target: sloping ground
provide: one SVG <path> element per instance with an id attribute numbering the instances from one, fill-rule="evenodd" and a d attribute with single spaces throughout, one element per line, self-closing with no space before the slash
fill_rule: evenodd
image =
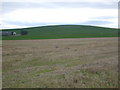
<path id="1" fill-rule="evenodd" d="M 3 69 L 3 87 L 8 88 L 117 88 L 118 86 L 118 39 L 116 38 L 88 38 L 82 38 L 80 39 L 62 39 L 56 40 L 54 39 L 50 40 L 44 39 L 46 40 L 4 40 L 3 43 Z"/>
<path id="2" fill-rule="evenodd" d="M 16 34 L 20 34 L 21 30 L 25 30 L 28 31 L 28 35 L 21 36 L 19 35 L 9 37 L 11 36 L 5 36 L 4 35 L 3 40 L 17 40 L 32 39 L 52 39 L 67 38 L 84 38 L 99 37 L 117 37 L 118 35 L 118 31 L 117 29 L 109 28 L 97 27 L 93 26 L 89 26 L 75 25 L 58 25 L 56 26 L 50 26 L 38 27 L 28 28 L 22 29 L 18 29 L 2 30 L 5 31 L 14 31 L 18 33 Z"/>

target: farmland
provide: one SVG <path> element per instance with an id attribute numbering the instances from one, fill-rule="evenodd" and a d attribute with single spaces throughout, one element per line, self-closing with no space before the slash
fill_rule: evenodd
<path id="1" fill-rule="evenodd" d="M 2 52 L 3 54 L 2 62 L 3 74 L 3 88 L 114 88 L 118 87 L 118 72 L 117 74 L 118 68 L 118 39 L 117 37 L 114 37 L 110 38 L 89 38 L 57 39 L 53 39 L 31 40 L 3 40 Z"/>
<path id="2" fill-rule="evenodd" d="M 68 38 L 86 38 L 101 37 L 117 37 L 118 35 L 118 29 L 110 28 L 99 27 L 93 26 L 77 25 L 57 25 L 55 26 L 51 26 L 35 27 L 29 28 L 17 29 L 13 29 L 3 30 L 3 32 L 6 31 L 13 31 L 17 33 L 18 35 L 16 36 L 3 36 L 2 39 L 5 40 L 24 40 L 39 39 L 53 39 Z M 19 35 L 20 33 L 22 31 L 28 31 L 28 35 Z"/>

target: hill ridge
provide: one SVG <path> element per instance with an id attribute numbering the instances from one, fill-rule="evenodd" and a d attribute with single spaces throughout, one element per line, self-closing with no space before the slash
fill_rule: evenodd
<path id="1" fill-rule="evenodd" d="M 63 26 L 77 26 L 86 27 L 90 27 L 103 28 L 115 29 L 119 29 L 118 28 L 114 28 L 106 27 L 97 26 L 89 25 L 71 25 L 67 24 L 69 25 L 53 25 L 41 26 L 28 27 L 24 28 L 15 28 L 19 30 L 20 29 L 25 29 L 38 28 L 50 27 Z M 0 29 L 3 30 L 16 30 L 14 29 Z"/>
<path id="2" fill-rule="evenodd" d="M 20 29 L 16 29 L 2 30 L 5 31 L 14 31 L 18 34 L 21 34 L 19 33 L 23 30 L 28 31 L 28 35 L 17 36 L 11 37 L 7 36 L 3 36 L 3 40 L 17 40 L 32 39 L 53 39 L 68 38 L 86 38 L 101 37 L 117 37 L 118 35 L 118 29 L 109 28 L 99 27 L 93 26 L 77 25 L 55 25 L 53 26 L 48 26 L 38 27 L 28 28 Z"/>

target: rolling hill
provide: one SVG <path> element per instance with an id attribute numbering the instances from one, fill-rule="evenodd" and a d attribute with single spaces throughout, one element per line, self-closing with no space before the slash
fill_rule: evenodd
<path id="1" fill-rule="evenodd" d="M 118 35 L 118 29 L 110 28 L 99 27 L 93 26 L 77 25 L 57 25 L 55 26 L 51 26 L 35 27 L 30 28 L 14 29 L 2 30 L 3 32 L 6 31 L 14 31 L 19 35 L 13 36 L 3 36 L 2 39 L 5 40 L 23 40 L 38 39 L 53 39 L 68 38 L 86 38 L 101 37 L 117 37 Z M 23 30 L 28 31 L 28 35 L 20 35 L 20 32 Z"/>

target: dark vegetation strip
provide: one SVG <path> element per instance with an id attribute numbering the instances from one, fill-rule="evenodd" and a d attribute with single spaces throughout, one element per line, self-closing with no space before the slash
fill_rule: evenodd
<path id="1" fill-rule="evenodd" d="M 19 29 L 15 29 L 3 30 L 3 32 L 8 31 L 12 31 L 17 33 L 17 35 L 15 36 L 3 36 L 2 39 L 5 40 L 23 40 L 38 39 L 55 39 L 70 38 L 87 38 L 102 37 L 118 37 L 118 29 L 108 28 L 99 27 L 91 26 L 74 25 L 73 25 L 60 25 L 56 26 L 49 26 L 39 27 L 29 28 Z M 28 31 L 28 34 L 26 35 L 20 35 L 21 30 L 22 31 Z"/>

